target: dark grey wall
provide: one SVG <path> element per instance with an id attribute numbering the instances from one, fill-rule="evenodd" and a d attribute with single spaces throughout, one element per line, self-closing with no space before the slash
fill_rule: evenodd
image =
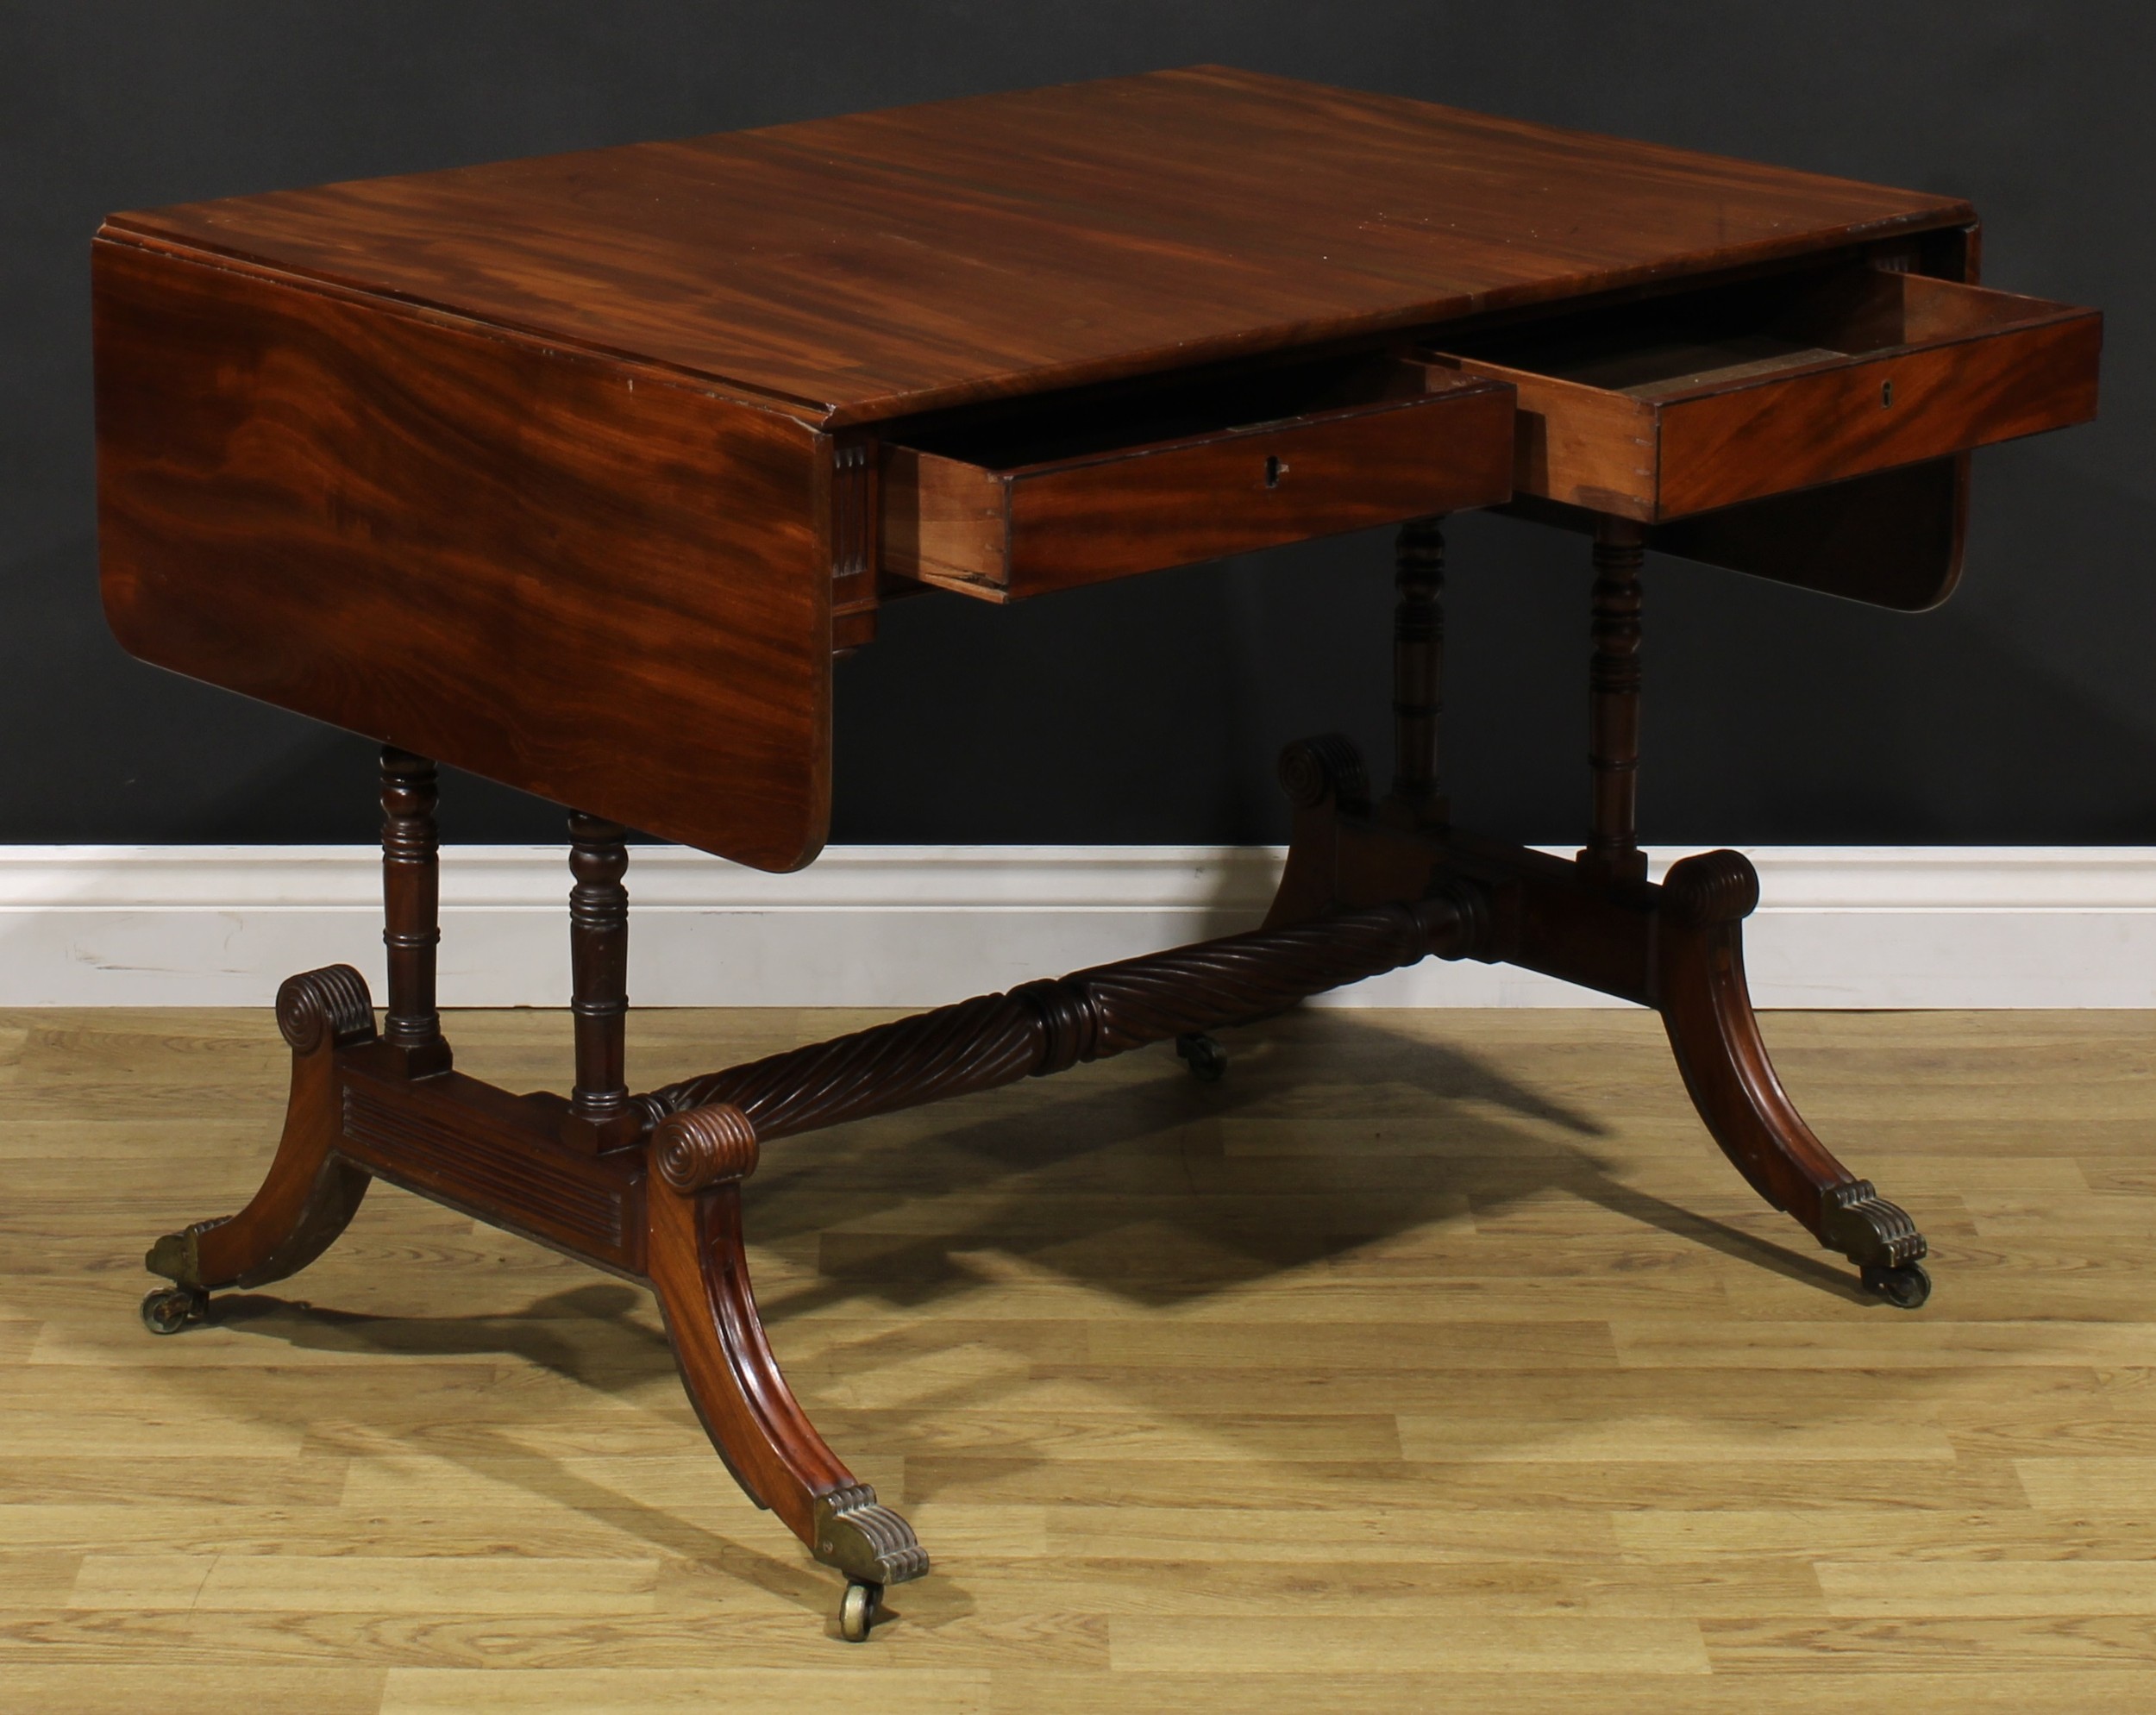
<path id="1" fill-rule="evenodd" d="M 2145 82 L 2156 57 L 2156 8 L 1999 0 L 1835 0 L 1788 6 L 1490 0 L 1097 0 L 1056 5 L 1009 0 L 11 0 L 0 14 L 0 689 L 8 734 L 0 841 L 366 840 L 373 831 L 369 751 L 355 740 L 131 662 L 106 637 L 95 599 L 85 244 L 105 210 L 780 121 L 1210 59 L 1969 197 L 1986 216 L 1986 279 L 2109 311 L 2103 420 L 2090 428 L 1980 454 L 1971 565 L 1960 595 L 1939 614 L 1906 618 L 1669 562 L 1651 566 L 1645 833 L 1676 842 L 2156 842 L 2156 585 L 2147 557 L 2156 145 Z M 1281 834 L 1270 760 L 1286 738 L 1329 727 L 1381 737 L 1388 574 L 1382 537 L 1360 535 L 1003 610 L 932 598 L 888 612 L 882 642 L 841 667 L 836 838 L 857 841 L 1251 840 Z M 1463 817 L 1493 832 L 1554 841 L 1576 834 L 1583 797 L 1586 574 L 1581 545 L 1498 520 L 1466 518 L 1454 529 L 1452 779 Z M 457 780 L 443 809 L 451 839 L 555 838 L 551 810 L 495 786 Z"/>

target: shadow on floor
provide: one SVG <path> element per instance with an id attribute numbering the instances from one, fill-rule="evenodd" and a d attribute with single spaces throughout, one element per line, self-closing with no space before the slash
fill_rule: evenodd
<path id="1" fill-rule="evenodd" d="M 1168 1307 L 1331 1260 L 1414 1229 L 1560 1192 L 1850 1301 L 1869 1302 L 1849 1272 L 1622 1183 L 1604 1147 L 1608 1130 L 1560 1096 L 1520 1083 L 1470 1051 L 1407 1037 L 1363 1015 L 1308 1010 L 1230 1036 L 1231 1068 L 1221 1084 L 1199 1084 L 1163 1049 L 1152 1057 L 774 1142 L 750 1190 L 748 1231 L 768 1247 L 815 1247 L 821 1265 L 761 1299 L 784 1360 L 787 1321 L 865 1299 L 962 1312 L 984 1282 L 968 1259 L 987 1251 L 1150 1308 Z M 685 1451 L 694 1443 L 667 1344 L 635 1286 L 602 1280 L 548 1296 L 517 1315 L 376 1318 L 256 1293 L 220 1299 L 215 1318 L 232 1330 L 312 1349 L 384 1355 L 508 1357 L 682 1418 Z M 466 1423 L 444 1452 L 474 1472 L 611 1524 L 658 1549 L 820 1611 L 831 1603 L 830 1575 L 629 1498 L 482 1423 Z M 920 1350 L 918 1330 L 903 1336 L 872 1330 L 819 1359 L 816 1374 L 866 1374 Z M 908 1402 L 924 1422 L 943 1411 L 992 1405 L 1008 1378 L 957 1382 Z M 911 1604 L 931 1625 L 971 1610 L 964 1591 L 940 1579 Z M 1274 1122 L 1277 1154 L 1226 1148 L 1222 1121 Z M 849 1410 L 810 1398 L 811 1412 L 835 1433 Z"/>

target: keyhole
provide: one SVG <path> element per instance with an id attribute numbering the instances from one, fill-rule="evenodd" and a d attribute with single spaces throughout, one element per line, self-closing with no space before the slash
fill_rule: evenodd
<path id="1" fill-rule="evenodd" d="M 1268 491 L 1277 488 L 1281 479 L 1290 468 L 1287 462 L 1276 455 L 1268 456 L 1265 466 L 1264 484 Z"/>
<path id="2" fill-rule="evenodd" d="M 1893 402 L 1893 383 L 1890 379 L 1883 383 L 1880 403 L 1883 408 L 1890 407 Z"/>

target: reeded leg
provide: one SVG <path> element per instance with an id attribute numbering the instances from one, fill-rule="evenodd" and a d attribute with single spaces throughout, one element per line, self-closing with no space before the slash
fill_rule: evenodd
<path id="1" fill-rule="evenodd" d="M 1741 923 L 1758 902 L 1757 872 L 1740 854 L 1724 851 L 1689 858 L 1672 867 L 1663 885 L 1656 952 L 1658 1004 L 1672 1048 L 1695 1105 L 1724 1153 L 1770 1204 L 1791 1214 L 1826 1246 L 1858 1264 L 1865 1286 L 1903 1307 L 1920 1306 L 1930 1294 L 1929 1277 L 1920 1263 L 1927 1246 L 1908 1214 L 1846 1169 L 1811 1131 L 1779 1083 L 1767 1054 L 1748 993 L 1742 957 Z"/>
<path id="2" fill-rule="evenodd" d="M 365 980 L 349 967 L 335 966 L 292 977 L 281 988 L 277 1005 L 279 1026 L 293 1051 L 291 1091 L 284 1132 L 268 1174 L 251 1201 L 236 1215 L 194 1225 L 160 1239 L 145 1257 L 147 1269 L 176 1283 L 152 1293 L 143 1305 L 144 1319 L 154 1332 L 172 1333 L 203 1317 L 210 1292 L 229 1287 L 250 1288 L 287 1277 L 315 1260 L 345 1230 L 364 1196 L 370 1175 L 333 1153 L 342 1124 L 335 1068 L 336 1048 L 373 1040 L 376 1031 Z"/>
<path id="3" fill-rule="evenodd" d="M 1445 816 L 1438 754 L 1440 539 L 1430 520 L 1401 532 L 1395 636 L 1396 768 L 1393 793 L 1373 806 L 1362 760 L 1349 741 L 1331 734 L 1289 745 L 1281 757 L 1281 780 L 1294 806 L 1292 845 L 1267 928 L 1307 923 L 1382 901 L 1428 898 L 1451 877 L 1488 890 L 1492 932 L 1463 952 L 1554 976 L 1658 1010 L 1694 1104 L 1720 1148 L 1760 1194 L 1858 1266 L 1866 1287 L 1908 1308 L 1928 1297 L 1925 1242 L 1908 1215 L 1840 1165 L 1806 1124 L 1776 1078 L 1745 988 L 1739 925 L 1758 902 L 1757 876 L 1736 852 L 1708 853 L 1676 864 L 1661 886 L 1650 886 L 1637 836 L 1643 532 L 1628 520 L 1603 518 L 1595 535 L 1589 751 L 1593 789 L 1590 838 L 1573 862 L 1451 829 Z"/>
<path id="4" fill-rule="evenodd" d="M 1920 1263 L 1927 1247 L 1908 1216 L 1841 1166 L 1807 1125 L 1777 1081 L 1761 1036 L 1743 973 L 1740 923 L 1758 902 L 1757 873 L 1739 854 L 1724 851 L 1692 857 L 1673 867 L 1659 893 L 1651 987 L 1694 1105 L 1724 1153 L 1770 1204 L 1793 1215 L 1826 1246 L 1857 1262 L 1865 1286 L 1898 1305 L 1913 1308 L 1928 1297 L 1930 1280 Z M 1642 529 L 1628 520 L 1604 517 L 1595 535 L 1589 746 L 1593 790 L 1592 832 L 1578 860 L 1581 872 L 1622 893 L 1645 882 L 1646 863 L 1636 838 L 1637 775 L 1639 759 Z"/>
<path id="5" fill-rule="evenodd" d="M 881 1587 L 924 1575 L 929 1560 L 904 1518 L 878 1502 L 872 1487 L 857 1482 L 814 1428 L 791 1393 L 765 1338 L 749 1279 L 742 1234 L 739 1184 L 756 1166 L 756 1135 L 746 1117 L 732 1106 L 710 1105 L 671 1116 L 653 1130 L 651 1146 L 653 1180 L 648 1196 L 648 1267 L 688 1395 L 722 1459 L 751 1499 L 776 1514 L 820 1562 L 843 1573 L 850 1584 L 841 1615 L 843 1633 L 854 1642 L 866 1637 Z"/>

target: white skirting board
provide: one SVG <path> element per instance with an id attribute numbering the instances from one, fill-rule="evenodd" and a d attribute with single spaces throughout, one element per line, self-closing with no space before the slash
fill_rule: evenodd
<path id="1" fill-rule="evenodd" d="M 1266 847 L 837 847 L 797 875 L 765 875 L 675 847 L 631 848 L 631 1000 L 654 1005 L 924 1006 L 1257 924 L 1282 855 Z M 1763 903 L 1746 936 L 1754 999 L 1771 1008 L 2156 1007 L 2156 848 L 1749 848 L 1762 876 Z M 0 847 L 0 1005 L 258 1005 L 289 973 L 337 961 L 356 964 L 382 995 L 379 855 L 371 847 Z M 565 848 L 453 847 L 443 854 L 441 997 L 450 1006 L 563 1005 L 568 994 Z M 1332 1003 L 1387 1007 L 1618 1004 L 1507 967 L 1433 961 L 1335 992 Z M 1656 873 L 1682 851 L 1654 852 Z"/>

